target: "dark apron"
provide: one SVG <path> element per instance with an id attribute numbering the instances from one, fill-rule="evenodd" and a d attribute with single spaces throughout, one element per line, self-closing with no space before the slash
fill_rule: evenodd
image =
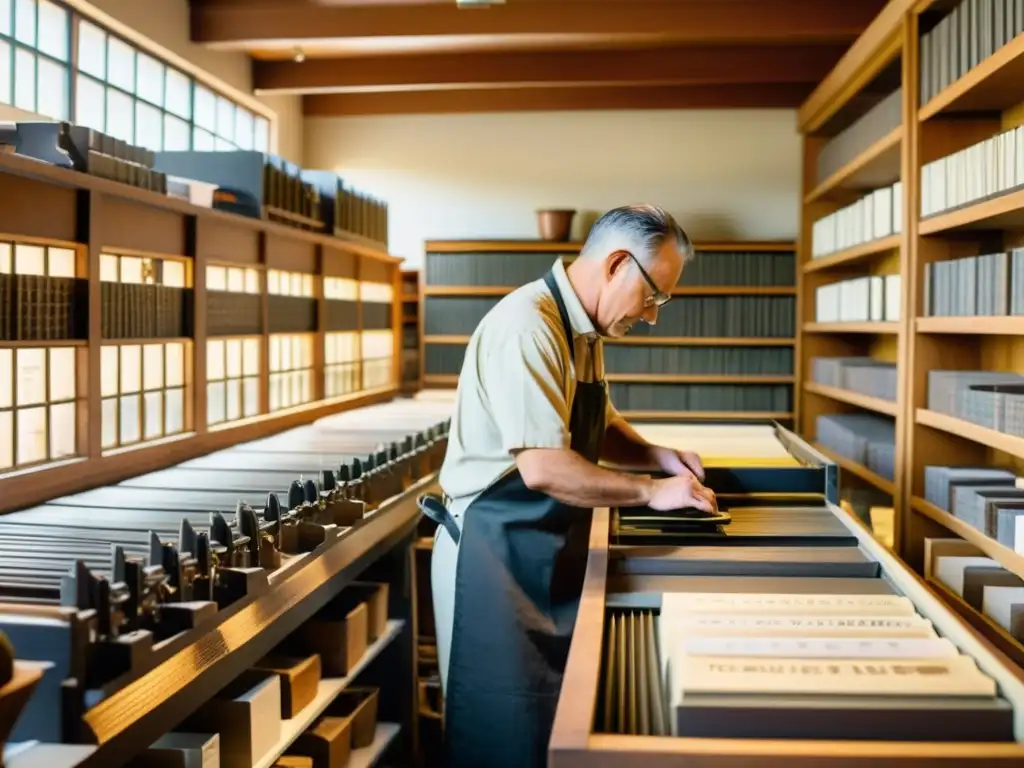
<path id="1" fill-rule="evenodd" d="M 526 486 L 516 468 L 475 498 L 465 512 L 458 549 L 452 637 L 445 703 L 446 764 L 451 768 L 529 768 L 547 765 L 546 754 L 585 574 L 592 510 L 569 506 Z M 603 382 L 577 382 L 570 418 L 571 447 L 592 462 L 598 462 L 605 428 L 606 390 Z M 552 272 L 544 278 L 556 301 L 570 352 L 574 356 L 573 336 L 565 305 Z"/>

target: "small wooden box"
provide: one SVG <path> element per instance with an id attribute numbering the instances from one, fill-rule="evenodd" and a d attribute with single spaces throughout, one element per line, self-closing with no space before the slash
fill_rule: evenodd
<path id="1" fill-rule="evenodd" d="M 281 757 L 277 760 L 272 768 L 314 768 L 314 763 L 312 758 L 304 756 L 292 755 L 286 755 Z"/>
<path id="2" fill-rule="evenodd" d="M 368 642 L 373 643 L 386 632 L 389 612 L 388 608 L 389 592 L 389 585 L 385 583 L 363 582 L 353 582 L 343 594 L 352 593 L 352 597 L 360 599 L 367 604 L 368 612 Z"/>
<path id="3" fill-rule="evenodd" d="M 366 653 L 368 632 L 368 608 L 363 602 L 343 614 L 325 613 L 326 609 L 300 627 L 286 642 L 287 650 L 292 653 L 310 654 L 314 653 L 319 655 L 324 676 L 335 677 L 347 675 Z"/>
<path id="4" fill-rule="evenodd" d="M 379 689 L 371 687 L 348 687 L 339 694 L 326 711 L 327 716 L 346 717 L 352 719 L 352 748 L 357 749 L 367 747 L 373 743 L 376 735 L 379 695 Z"/>
<path id="5" fill-rule="evenodd" d="M 274 653 L 263 658 L 253 666 L 255 670 L 278 675 L 280 679 L 281 691 L 281 718 L 291 719 L 312 702 L 316 696 L 321 678 L 321 668 L 320 657 L 315 654 L 300 659 Z"/>
<path id="6" fill-rule="evenodd" d="M 281 685 L 279 675 L 249 671 L 241 676 L 186 720 L 181 730 L 204 733 L 218 733 L 220 737 L 221 768 L 249 768 L 263 757 L 281 738 Z"/>
<path id="7" fill-rule="evenodd" d="M 317 721 L 311 728 L 299 736 L 288 750 L 288 754 L 310 757 L 313 762 L 313 768 L 343 768 L 348 762 L 352 748 L 351 719 L 326 716 Z"/>

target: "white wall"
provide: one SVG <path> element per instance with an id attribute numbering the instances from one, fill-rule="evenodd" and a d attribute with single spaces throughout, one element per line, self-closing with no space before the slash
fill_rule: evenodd
<path id="1" fill-rule="evenodd" d="M 629 202 L 651 202 L 667 207 L 695 240 L 794 239 L 798 230 L 800 147 L 793 110 L 668 110 L 662 111 L 583 112 L 306 118 L 303 161 L 306 167 L 338 170 L 352 183 L 389 201 L 391 250 L 414 266 L 422 263 L 423 240 L 451 238 L 537 238 L 535 210 L 546 206 L 579 209 L 576 237 L 582 236 L 581 220 L 591 222 L 597 213 Z"/>

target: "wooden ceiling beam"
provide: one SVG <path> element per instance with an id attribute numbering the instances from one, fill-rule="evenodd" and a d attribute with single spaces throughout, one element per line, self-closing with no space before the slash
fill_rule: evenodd
<path id="1" fill-rule="evenodd" d="M 303 97 L 303 113 L 309 117 L 418 114 L 645 109 L 767 108 L 796 108 L 814 88 L 814 83 L 803 84 L 758 84 L 615 87 L 500 89 L 481 89 L 422 91 L 392 91 L 388 92 L 308 95 Z"/>
<path id="2" fill-rule="evenodd" d="M 817 83 L 826 75 L 845 50 L 840 46 L 697 46 L 693 47 L 598 51 L 489 52 L 468 54 L 422 54 L 291 61 L 254 61 L 253 84 L 256 92 L 343 92 L 391 89 L 424 90 L 443 88 L 528 87 L 566 85 L 692 85 L 790 83 Z"/>
<path id="3" fill-rule="evenodd" d="M 514 38 L 582 36 L 610 40 L 629 36 L 680 42 L 842 42 L 849 43 L 869 24 L 885 0 L 638 0 L 515 2 L 480 9 L 459 9 L 454 1 L 444 4 L 327 5 L 302 0 L 193 0 L 191 7 L 191 40 L 217 47 L 247 49 L 274 42 L 287 45 L 359 38 L 417 38 L 443 36 L 469 36 Z"/>

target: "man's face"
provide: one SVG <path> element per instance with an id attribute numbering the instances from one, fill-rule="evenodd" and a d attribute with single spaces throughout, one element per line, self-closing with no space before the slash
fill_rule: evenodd
<path id="1" fill-rule="evenodd" d="M 605 336 L 615 338 L 625 336 L 641 318 L 649 324 L 655 324 L 659 307 L 665 303 L 676 285 L 683 270 L 683 259 L 672 239 L 666 239 L 651 266 L 641 266 L 629 252 L 621 250 L 612 252 L 605 260 L 605 281 L 598 305 L 597 321 Z"/>

